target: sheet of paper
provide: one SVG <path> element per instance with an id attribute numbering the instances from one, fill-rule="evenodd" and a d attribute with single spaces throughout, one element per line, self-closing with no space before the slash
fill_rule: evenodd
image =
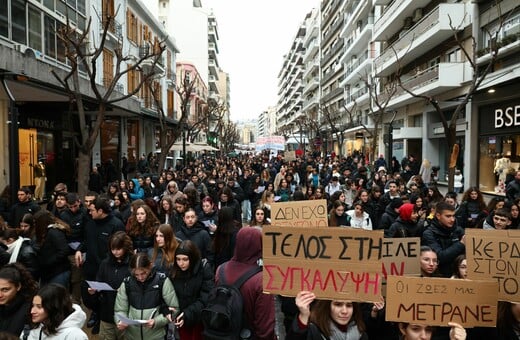
<path id="1" fill-rule="evenodd" d="M 113 291 L 116 290 L 111 287 L 111 286 L 104 282 L 92 281 L 88 281 L 87 279 L 87 282 L 91 289 L 92 288 L 99 291 Z"/>
<path id="2" fill-rule="evenodd" d="M 257 188 L 257 192 L 259 193 L 263 193 L 265 190 L 265 186 L 258 186 Z"/>
<path id="3" fill-rule="evenodd" d="M 69 247 L 74 250 L 77 250 L 81 243 L 79 242 L 71 242 L 67 244 L 69 245 Z"/>
<path id="4" fill-rule="evenodd" d="M 129 325 L 141 325 L 147 323 L 147 320 L 135 320 L 127 318 L 127 317 L 120 313 L 116 313 L 116 316 L 120 319 L 122 323 Z"/>

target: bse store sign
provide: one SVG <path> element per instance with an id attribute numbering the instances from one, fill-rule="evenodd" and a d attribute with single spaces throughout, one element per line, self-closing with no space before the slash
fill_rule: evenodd
<path id="1" fill-rule="evenodd" d="M 520 99 L 518 99 L 513 101 L 496 103 L 491 105 L 479 108 L 480 133 L 489 133 L 491 134 L 498 133 L 518 132 L 518 128 L 520 127 Z"/>

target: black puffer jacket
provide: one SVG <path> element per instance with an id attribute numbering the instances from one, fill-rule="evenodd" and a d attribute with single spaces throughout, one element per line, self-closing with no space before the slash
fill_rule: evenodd
<path id="1" fill-rule="evenodd" d="M 439 264 L 439 271 L 443 277 L 450 277 L 453 262 L 458 255 L 464 254 L 465 250 L 465 245 L 460 242 L 461 239 L 464 234 L 464 229 L 455 225 L 453 227 L 449 228 L 440 225 L 440 224 L 436 218 L 434 218 L 430 226 L 423 232 L 422 241 L 422 245 L 430 246 L 437 253 Z"/>
<path id="2" fill-rule="evenodd" d="M 129 255 L 124 258 L 121 262 L 117 261 L 111 253 L 108 258 L 104 259 L 101 263 L 95 279 L 100 282 L 105 282 L 111 286 L 116 291 L 105 291 L 97 292 L 97 295 L 100 301 L 100 320 L 113 324 L 114 324 L 114 306 L 118 289 L 125 278 L 131 275 L 129 267 Z"/>
<path id="3" fill-rule="evenodd" d="M 170 277 L 176 292 L 179 301 L 180 311 L 184 313 L 184 321 L 186 326 L 193 326 L 201 321 L 201 311 L 206 305 L 208 298 L 209 291 L 214 287 L 214 278 L 212 266 L 205 260 L 202 262 L 196 263 L 192 273 L 190 270 L 186 271 L 177 270 L 174 277 Z"/>
<path id="4" fill-rule="evenodd" d="M 380 224 L 378 229 L 389 229 L 390 227 L 395 221 L 399 215 L 399 213 L 395 212 L 395 211 L 390 205 L 385 208 L 385 211 L 380 220 Z"/>
<path id="5" fill-rule="evenodd" d="M 204 226 L 199 220 L 190 228 L 188 228 L 184 225 L 179 226 L 176 233 L 176 237 L 182 241 L 189 240 L 196 244 L 199 249 L 201 253 L 201 258 L 205 258 L 212 261 L 210 261 L 211 264 L 213 260 L 213 256 L 210 249 L 211 247 L 211 239 L 208 232 Z"/>

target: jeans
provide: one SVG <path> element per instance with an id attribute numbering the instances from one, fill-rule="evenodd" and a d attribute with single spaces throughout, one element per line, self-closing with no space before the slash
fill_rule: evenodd
<path id="1" fill-rule="evenodd" d="M 42 280 L 41 284 L 42 286 L 47 284 L 54 283 L 59 284 L 67 288 L 67 291 L 70 283 L 70 277 L 71 273 L 70 271 L 67 271 L 60 273 L 48 280 L 44 281 Z"/>
<path id="2" fill-rule="evenodd" d="M 244 222 L 248 222 L 251 221 L 251 204 L 250 200 L 246 199 L 244 200 L 243 200 L 241 205 L 242 207 L 242 219 Z"/>

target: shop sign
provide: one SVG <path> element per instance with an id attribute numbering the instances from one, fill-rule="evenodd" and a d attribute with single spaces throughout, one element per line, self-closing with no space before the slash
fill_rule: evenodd
<path id="1" fill-rule="evenodd" d="M 516 106 L 511 106 L 504 108 L 499 108 L 495 109 L 494 118 L 495 116 L 495 125 L 494 123 L 496 129 L 505 127 L 520 126 L 520 105 L 514 105 Z"/>
<path id="2" fill-rule="evenodd" d="M 487 134 L 491 135 L 500 134 L 518 133 L 518 127 L 520 127 L 520 104 L 518 99 L 514 100 L 502 102 L 498 102 L 491 105 L 479 107 L 479 124 L 480 134 Z"/>

